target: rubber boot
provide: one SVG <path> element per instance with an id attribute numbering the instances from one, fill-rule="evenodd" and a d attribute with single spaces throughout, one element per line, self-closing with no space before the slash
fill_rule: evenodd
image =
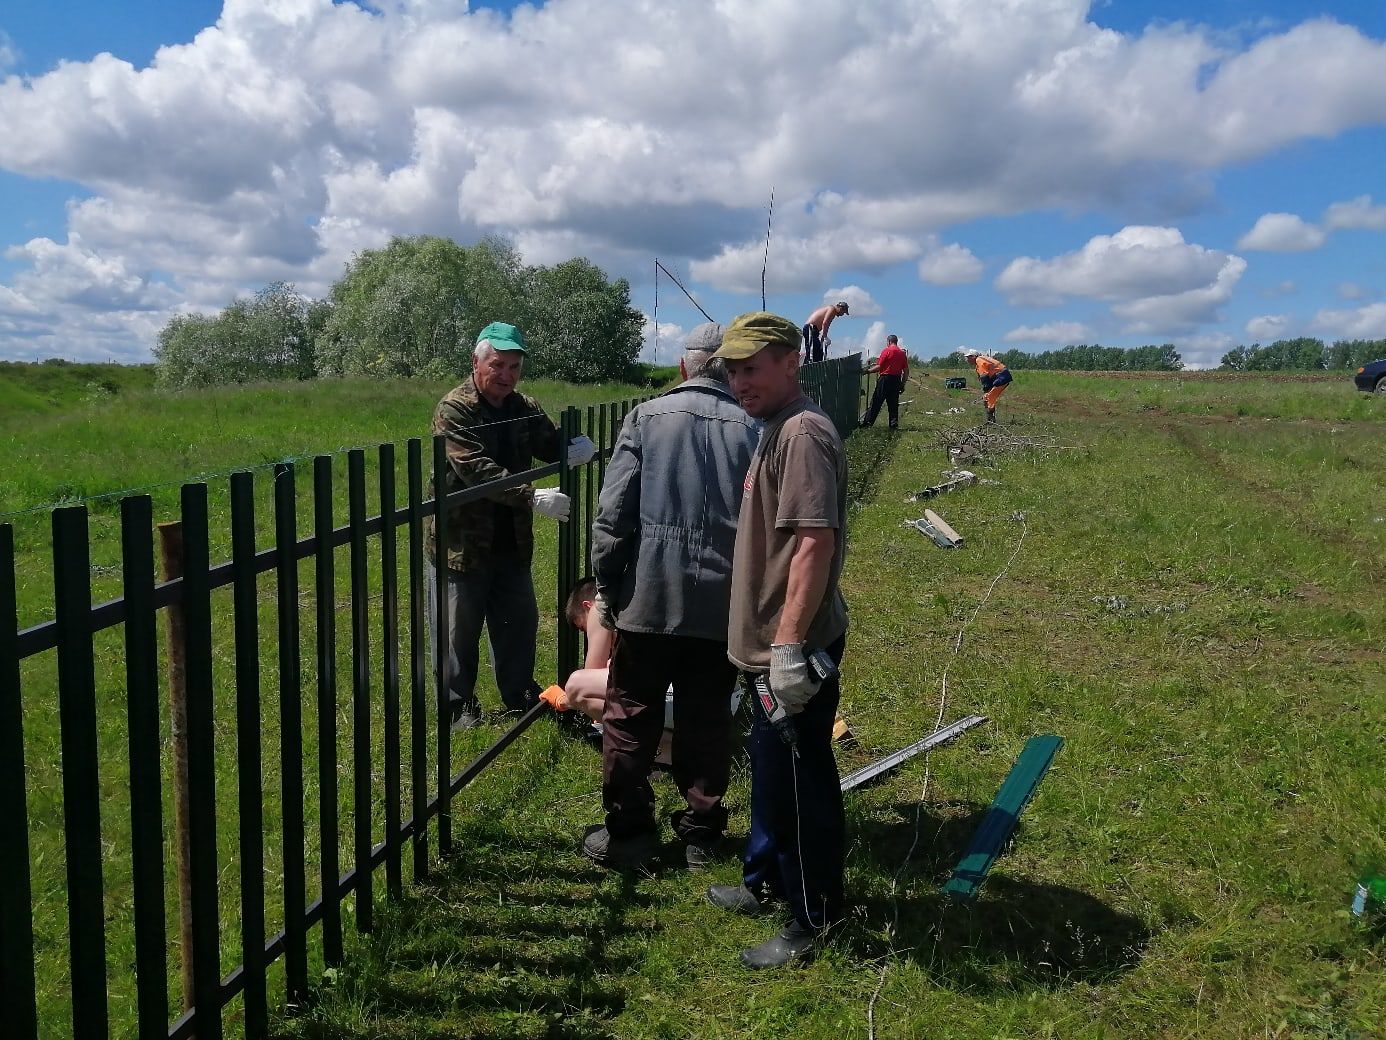
<path id="1" fill-rule="evenodd" d="M 988 408 L 986 411 L 986 423 L 996 423 L 996 414 L 994 408 Z"/>
<path id="2" fill-rule="evenodd" d="M 784 927 L 773 937 L 760 945 L 743 950 L 740 956 L 741 963 L 746 967 L 754 969 L 774 968 L 805 959 L 814 948 L 818 937 L 814 931 L 794 921 Z"/>

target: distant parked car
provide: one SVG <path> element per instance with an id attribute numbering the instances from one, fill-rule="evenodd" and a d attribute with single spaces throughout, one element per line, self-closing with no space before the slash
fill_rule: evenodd
<path id="1" fill-rule="evenodd" d="M 1386 394 L 1386 359 L 1377 359 L 1358 369 L 1354 377 L 1354 383 L 1359 390 Z"/>

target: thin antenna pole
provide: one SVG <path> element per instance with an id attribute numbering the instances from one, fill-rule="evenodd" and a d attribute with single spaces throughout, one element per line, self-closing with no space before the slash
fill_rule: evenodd
<path id="1" fill-rule="evenodd" d="M 770 246 L 774 201 L 774 189 L 772 185 L 768 210 L 766 238 L 761 280 L 762 310 L 766 310 L 766 276 L 768 265 L 768 254 Z"/>
<path id="2" fill-rule="evenodd" d="M 653 332 L 653 342 L 651 364 L 658 364 L 658 315 L 659 293 L 659 262 L 657 256 L 655 260 L 654 283 Z"/>
<path id="3" fill-rule="evenodd" d="M 709 322 L 715 321 L 703 308 L 673 273 L 656 258 L 655 262 L 657 269 L 663 271 L 683 292 L 705 318 Z"/>

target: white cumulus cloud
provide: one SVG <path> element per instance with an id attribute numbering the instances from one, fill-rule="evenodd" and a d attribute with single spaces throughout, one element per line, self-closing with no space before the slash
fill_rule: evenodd
<path id="1" fill-rule="evenodd" d="M 1332 336 L 1349 339 L 1373 339 L 1386 338 L 1386 302 L 1378 302 L 1352 309 L 1324 309 L 1316 313 L 1313 323 L 1316 328 Z"/>
<path id="2" fill-rule="evenodd" d="M 1229 300 L 1247 265 L 1241 257 L 1186 242 L 1178 229 L 1167 227 L 1129 226 L 1113 235 L 1094 236 L 1081 249 L 1046 260 L 1027 256 L 1011 261 L 994 282 L 1015 303 L 1039 306 L 1060 304 L 1070 296 L 1113 301 L 1112 312 L 1126 321 L 1125 331 L 1138 334 L 1186 332 L 1217 318 L 1219 308 Z"/>
<path id="3" fill-rule="evenodd" d="M 1324 217 L 1324 226 L 1334 230 L 1345 229 L 1365 229 L 1379 231 L 1386 231 L 1386 205 L 1374 204 L 1370 196 L 1364 195 L 1349 201 L 1333 203 L 1326 211 Z"/>
<path id="4" fill-rule="evenodd" d="M 767 280 L 773 292 L 814 292 L 912 261 L 924 281 L 952 285 L 981 277 L 980 262 L 965 247 L 939 244 L 940 231 L 971 219 L 1066 208 L 1084 212 L 1136 202 L 1160 216 L 1206 196 L 1209 171 L 1268 155 L 1288 144 L 1382 124 L 1386 107 L 1386 44 L 1330 19 L 1314 19 L 1240 43 L 1185 21 L 1127 34 L 1090 21 L 1090 0 L 904 0 L 675 4 L 638 0 L 526 4 L 505 15 L 456 0 L 367 4 L 360 0 L 226 0 L 217 23 L 139 67 L 107 54 L 0 81 L 0 170 L 80 185 L 60 245 L 76 234 L 94 263 L 65 265 L 67 300 L 13 275 L 4 288 L 55 314 L 69 354 L 124 339 L 131 352 L 151 345 L 149 309 L 167 290 L 172 307 L 219 305 L 277 278 L 320 293 L 355 250 L 382 245 L 394 234 L 511 235 L 533 262 L 578 250 L 629 276 L 658 254 L 716 288 L 754 295 L 760 288 L 765 206 L 773 186 L 776 204 Z M 1211 287 L 1230 261 L 1187 256 L 1130 278 L 1108 278 L 1096 298 L 1126 301 Z M 0 330 L 0 354 L 33 346 L 20 332 Z M 1332 218 L 1367 223 L 1377 220 L 1370 203 Z M 825 133 L 825 113 L 852 113 Z M 31 273 L 42 260 L 26 254 L 17 261 Z M 1041 276 L 1031 292 L 1057 288 Z"/>
<path id="5" fill-rule="evenodd" d="M 857 285 L 848 285 L 841 288 L 828 289 L 823 295 L 822 303 L 846 302 L 849 306 L 849 316 L 854 317 L 868 317 L 880 315 L 883 310 L 868 291 Z"/>
<path id="6" fill-rule="evenodd" d="M 973 283 L 980 279 L 984 268 L 982 263 L 968 248 L 956 243 L 933 245 L 919 261 L 917 272 L 920 280 L 927 283 L 939 285 L 955 285 Z"/>
<path id="7" fill-rule="evenodd" d="M 1267 213 L 1258 218 L 1254 226 L 1238 240 L 1237 248 L 1247 250 L 1281 252 L 1311 251 L 1320 248 L 1326 240 L 1326 233 L 1320 228 L 1305 221 L 1297 215 L 1288 213 Z"/>
<path id="8" fill-rule="evenodd" d="M 1089 342 L 1095 338 L 1092 330 L 1082 323 L 1067 321 L 1056 321 L 1037 326 L 1021 326 L 1011 330 L 1002 337 L 1004 342 L 1013 343 L 1032 342 L 1036 343 L 1068 345 Z"/>
<path id="9" fill-rule="evenodd" d="M 1247 335 L 1258 341 L 1273 341 L 1284 338 L 1290 327 L 1290 319 L 1288 315 L 1261 315 L 1251 319 L 1246 323 L 1245 330 Z"/>

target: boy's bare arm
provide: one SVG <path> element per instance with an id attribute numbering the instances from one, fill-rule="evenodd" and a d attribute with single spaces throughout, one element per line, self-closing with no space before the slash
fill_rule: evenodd
<path id="1" fill-rule="evenodd" d="M 587 639 L 587 651 L 583 666 L 588 669 L 604 669 L 609 666 L 614 640 L 615 633 L 601 624 L 597 616 L 597 610 L 588 610 L 585 627 Z"/>

